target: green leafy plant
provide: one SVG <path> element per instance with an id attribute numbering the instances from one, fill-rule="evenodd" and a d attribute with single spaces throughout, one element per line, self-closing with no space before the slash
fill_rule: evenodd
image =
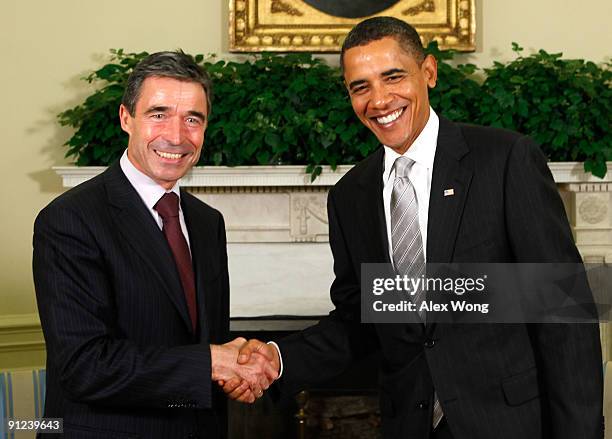
<path id="1" fill-rule="evenodd" d="M 435 88 L 429 90 L 429 98 L 431 106 L 437 111 L 453 121 L 475 123 L 474 118 L 478 111 L 478 106 L 483 92 L 479 82 L 474 78 L 478 68 L 472 64 L 462 64 L 455 66 L 451 64 L 456 52 L 451 50 L 440 51 L 436 42 L 432 42 L 426 49 L 427 53 L 432 55 L 438 60 L 438 79 Z"/>
<path id="2" fill-rule="evenodd" d="M 265 54 L 245 62 L 229 62 L 205 63 L 205 67 L 212 76 L 214 87 L 214 102 L 203 155 L 204 163 L 233 165 L 256 164 L 306 164 L 314 178 L 321 172 L 321 164 L 328 164 L 334 167 L 342 163 L 355 163 L 366 156 L 378 146 L 374 136 L 355 119 L 338 70 L 307 54 L 291 54 L 284 56 Z"/>
<path id="3" fill-rule="evenodd" d="M 306 165 L 313 179 L 321 173 L 322 165 L 352 164 L 365 157 L 378 146 L 377 140 L 354 116 L 339 70 L 308 54 L 271 55 L 262 54 L 241 62 L 217 60 L 196 54 L 196 59 L 213 77 L 213 107 L 200 164 L 228 165 L 281 164 Z M 426 49 L 438 59 L 438 84 L 429 94 L 434 109 L 452 120 L 511 128 L 533 136 L 552 160 L 584 160 L 586 170 L 601 176 L 605 174 L 605 161 L 611 159 L 610 117 L 610 64 L 600 66 L 579 60 L 562 60 L 558 54 L 550 55 L 543 51 L 529 57 L 520 57 L 507 64 L 497 63 L 485 72 L 485 82 L 476 80 L 477 67 L 470 64 L 453 66 L 454 52 L 441 52 L 434 43 Z M 58 114 L 60 124 L 75 128 L 75 133 L 66 143 L 68 156 L 75 157 L 77 165 L 107 165 L 119 157 L 127 144 L 127 136 L 120 128 L 116 115 L 127 77 L 133 68 L 147 53 L 125 53 L 120 49 L 111 51 L 110 62 L 83 79 L 99 87 L 83 103 Z M 520 56 L 520 48 L 515 44 L 515 49 Z"/>
<path id="4" fill-rule="evenodd" d="M 513 49 L 518 55 L 516 59 L 506 64 L 496 62 L 492 68 L 485 69 L 486 79 L 482 86 L 483 92 L 475 119 L 481 124 L 513 129 L 531 136 L 540 143 L 543 151 L 553 161 L 584 161 L 585 170 L 601 177 L 606 174 L 606 160 L 612 160 L 612 74 L 610 62 L 600 67 L 593 63 L 582 60 L 561 60 L 562 53 L 550 54 L 543 50 L 529 56 L 521 56 L 522 48 L 513 42 Z"/>
<path id="5" fill-rule="evenodd" d="M 73 127 L 76 133 L 64 144 L 68 147 L 66 157 L 75 156 L 77 166 L 102 165 L 107 165 L 119 158 L 127 144 L 127 135 L 121 130 L 118 119 L 118 112 L 128 75 L 139 61 L 149 54 L 145 52 L 125 54 L 122 49 L 117 50 L 111 49 L 111 62 L 82 79 L 90 83 L 100 83 L 105 84 L 87 98 L 83 103 L 58 114 L 60 125 Z"/>
<path id="6" fill-rule="evenodd" d="M 214 61 L 197 54 L 194 59 L 207 70 L 213 79 L 213 108 L 206 135 L 205 145 L 199 164 L 227 165 L 284 164 L 304 164 L 313 178 L 321 173 L 323 163 L 334 167 L 341 163 L 354 163 L 365 157 L 378 146 L 376 139 L 354 116 L 338 70 L 307 54 L 293 54 L 285 56 L 264 54 L 243 62 Z M 117 119 L 117 112 L 127 77 L 133 68 L 147 53 L 125 53 L 121 50 L 111 50 L 111 62 L 84 78 L 89 82 L 103 85 L 81 104 L 58 114 L 60 124 L 75 128 L 76 132 L 66 143 L 68 150 L 66 156 L 75 156 L 77 165 L 107 165 L 119 157 L 127 144 L 127 135 L 120 129 Z"/>

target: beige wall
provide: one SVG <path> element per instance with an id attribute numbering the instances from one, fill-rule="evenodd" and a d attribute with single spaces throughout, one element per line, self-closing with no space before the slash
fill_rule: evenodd
<path id="1" fill-rule="evenodd" d="M 0 190 L 2 213 L 0 233 L 0 324 L 2 316 L 34 313 L 36 309 L 30 271 L 32 223 L 38 211 L 62 191 L 59 178 L 50 170 L 51 166 L 65 164 L 63 144 L 72 133 L 56 124 L 55 115 L 60 111 L 81 101 L 91 91 L 79 78 L 104 63 L 109 48 L 123 48 L 129 51 L 154 51 L 181 47 L 188 52 L 227 55 L 227 0 L 185 0 L 174 2 L 109 0 L 95 3 L 79 0 L 33 1 L 3 0 L 0 18 L 0 45 L 2 49 L 0 122 L 2 126 L 2 159 L 0 163 L 4 184 Z M 612 2 L 608 0 L 592 0 L 581 3 L 567 0 L 516 0 L 512 2 L 497 0 L 478 1 L 478 51 L 464 59 L 486 67 L 494 59 L 511 58 L 510 41 L 517 41 L 528 49 L 544 48 L 550 51 L 562 51 L 571 57 L 583 57 L 596 61 L 609 60 L 611 35 L 608 21 L 612 14 Z"/>

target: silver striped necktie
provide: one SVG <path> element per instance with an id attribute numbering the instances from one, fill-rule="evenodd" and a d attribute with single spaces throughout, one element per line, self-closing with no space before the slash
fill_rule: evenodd
<path id="1" fill-rule="evenodd" d="M 409 172 L 415 161 L 403 156 L 396 158 L 394 165 L 395 171 L 395 177 L 391 199 L 391 230 L 393 257 L 395 269 L 401 275 L 406 275 L 410 277 L 420 277 L 425 274 L 425 262 L 422 239 L 418 217 L 418 203 L 415 190 L 408 177 Z M 438 397 L 434 393 L 434 403 L 432 424 L 435 429 L 444 415 Z M 425 298 L 425 290 L 419 289 L 413 297 L 413 303 L 415 303 L 422 322 L 426 322 L 425 312 L 418 309 Z"/>
<path id="2" fill-rule="evenodd" d="M 425 274 L 425 262 L 423 250 L 423 246 L 418 217 L 418 203 L 414 188 L 407 175 L 415 161 L 401 155 L 394 162 L 395 176 L 391 198 L 391 230 L 393 261 L 396 271 L 401 275 L 406 275 L 412 278 L 418 278 Z M 413 295 L 412 302 L 416 305 L 418 310 L 425 297 L 425 292 L 422 288 Z M 425 311 L 418 311 L 422 322 L 425 323 Z"/>

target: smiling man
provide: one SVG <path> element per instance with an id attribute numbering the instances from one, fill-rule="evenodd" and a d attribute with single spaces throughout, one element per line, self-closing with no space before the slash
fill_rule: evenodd
<path id="1" fill-rule="evenodd" d="M 436 85 L 437 75 L 437 66 L 435 58 L 412 49 L 404 50 L 395 38 L 388 37 L 373 41 L 366 46 L 356 46 L 342 56 L 342 63 L 345 80 L 354 111 L 363 124 L 373 132 L 382 144 L 401 154 L 407 151 L 424 129 L 430 117 L 428 90 Z"/>
<path id="2" fill-rule="evenodd" d="M 360 286 L 362 263 L 391 263 L 399 274 L 417 278 L 424 273 L 425 262 L 464 263 L 581 262 L 561 201 L 544 156 L 531 138 L 505 130 L 452 123 L 429 106 L 428 90 L 437 84 L 437 60 L 424 53 L 418 33 L 404 21 L 388 17 L 377 17 L 360 22 L 348 35 L 342 47 L 341 61 L 345 82 L 355 114 L 377 137 L 382 146 L 345 175 L 328 194 L 329 240 L 334 258 L 335 279 L 330 290 L 335 309 L 318 324 L 278 342 L 279 349 L 252 339 L 240 352 L 245 362 L 253 352 L 264 353 L 282 374 L 279 383 L 281 391 L 292 392 L 333 378 L 364 353 L 375 351 L 381 356 L 380 393 L 383 438 L 388 439 L 517 439 L 597 439 L 602 437 L 602 372 L 598 324 L 431 324 L 423 314 L 420 322 L 408 324 L 361 324 Z M 231 380 L 224 388 L 233 398 L 244 399 L 250 392 Z"/>
<path id="3" fill-rule="evenodd" d="M 158 185 L 168 190 L 172 189 L 178 180 L 198 161 L 202 147 L 207 120 L 207 109 L 210 105 L 205 98 L 206 93 L 199 83 L 182 81 L 168 77 L 158 77 L 152 76 L 143 81 L 138 96 L 138 102 L 135 106 L 129 88 L 124 102 L 120 107 L 120 119 L 123 130 L 130 134 L 127 155 L 129 161 L 141 172 L 151 177 Z"/>
<path id="4" fill-rule="evenodd" d="M 119 112 L 121 126 L 129 135 L 128 146 L 121 159 L 98 176 L 60 196 L 41 211 L 35 223 L 33 270 L 39 311 L 47 349 L 47 385 L 44 417 L 64 418 L 64 438 L 220 438 L 226 436 L 225 397 L 214 382 L 241 377 L 255 400 L 277 375 L 261 357 L 244 366 L 237 366 L 238 347 L 246 340 L 238 339 L 226 344 L 229 334 L 229 289 L 224 221 L 220 213 L 179 188 L 178 180 L 198 162 L 211 109 L 211 83 L 206 73 L 187 55 L 181 52 L 162 52 L 148 56 L 136 66 L 130 76 Z"/>

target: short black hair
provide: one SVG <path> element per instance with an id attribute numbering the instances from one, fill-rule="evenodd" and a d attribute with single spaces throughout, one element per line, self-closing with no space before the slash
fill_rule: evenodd
<path id="1" fill-rule="evenodd" d="M 394 38 L 406 52 L 415 57 L 419 64 L 424 60 L 425 54 L 423 46 L 419 35 L 415 28 L 406 22 L 397 18 L 386 16 L 379 16 L 367 19 L 359 23 L 349 32 L 342 45 L 340 57 L 340 66 L 344 72 L 344 56 L 346 51 L 351 48 L 368 44 L 375 41 L 388 37 Z"/>
<path id="2" fill-rule="evenodd" d="M 207 102 L 207 111 L 209 115 L 211 111 L 212 95 L 212 84 L 209 76 L 194 60 L 191 56 L 186 54 L 181 50 L 176 51 L 167 51 L 154 53 L 141 60 L 134 68 L 128 78 L 124 94 L 122 99 L 122 103 L 127 109 L 131 116 L 134 116 L 136 106 L 144 80 L 150 77 L 166 77 L 183 81 L 199 83 L 204 89 Z"/>

